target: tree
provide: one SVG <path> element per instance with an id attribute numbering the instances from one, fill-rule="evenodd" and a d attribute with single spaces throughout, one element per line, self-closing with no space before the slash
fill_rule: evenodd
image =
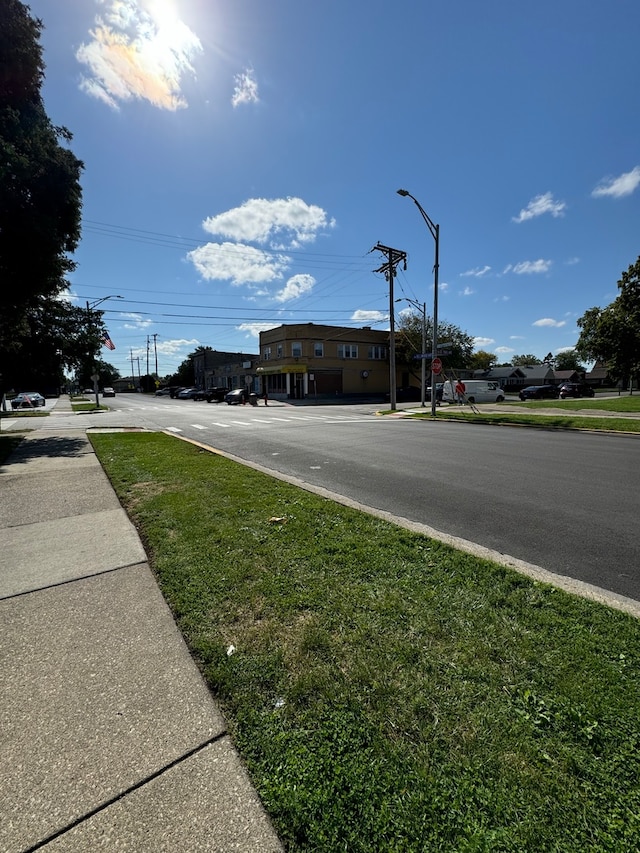
<path id="1" fill-rule="evenodd" d="M 396 365 L 408 365 L 415 373 L 416 377 L 420 376 L 420 360 L 414 357 L 422 352 L 422 340 L 423 318 L 422 313 L 402 312 L 396 328 Z M 470 364 L 473 352 L 473 338 L 454 324 L 444 321 L 438 323 L 438 343 L 448 343 L 447 349 L 451 351 L 450 355 L 443 356 L 445 368 L 458 369 L 466 369 Z M 432 317 L 426 316 L 426 330 L 427 352 L 431 353 L 433 328 Z"/>
<path id="2" fill-rule="evenodd" d="M 3 0 L 0 6 L 0 175 L 0 356 L 17 348 L 16 339 L 23 338 L 30 312 L 40 307 L 43 299 L 53 299 L 68 286 L 64 276 L 76 267 L 67 255 L 76 248 L 80 235 L 81 190 L 79 179 L 83 165 L 66 146 L 72 139 L 67 128 L 54 126 L 45 112 L 40 93 L 44 75 L 44 66 L 39 39 L 42 27 L 41 21 L 31 17 L 28 7 L 18 0 Z"/>
<path id="3" fill-rule="evenodd" d="M 640 256 L 624 273 L 618 283 L 619 294 L 612 304 L 603 309 L 596 307 L 589 309 L 577 322 L 581 332 L 576 347 L 577 354 L 587 361 L 602 361 L 607 364 L 609 372 L 613 379 L 621 381 L 625 387 L 630 380 L 638 381 L 640 377 Z"/>
<path id="4" fill-rule="evenodd" d="M 487 351 L 479 350 L 472 354 L 469 367 L 474 370 L 483 370 L 487 371 L 496 365 L 498 360 L 496 355 Z"/>
<path id="5" fill-rule="evenodd" d="M 525 355 L 516 355 L 512 357 L 511 361 L 511 365 L 516 366 L 528 366 L 541 365 L 543 362 L 537 357 L 531 354 L 527 354 Z"/>
<path id="6" fill-rule="evenodd" d="M 563 371 L 572 370 L 581 373 L 586 372 L 586 368 L 581 362 L 575 349 L 568 349 L 558 353 L 553 360 L 552 365 L 554 369 Z"/>

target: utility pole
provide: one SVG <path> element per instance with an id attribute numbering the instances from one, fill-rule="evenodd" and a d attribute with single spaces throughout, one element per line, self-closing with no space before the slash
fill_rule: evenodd
<path id="1" fill-rule="evenodd" d="M 133 352 L 131 348 L 130 350 L 131 365 L 132 379 L 132 383 L 134 390 L 135 388 L 135 384 L 134 363 Z"/>
<path id="2" fill-rule="evenodd" d="M 153 334 L 154 343 L 155 365 L 155 370 L 156 380 L 159 380 L 158 367 L 157 344 L 157 333 Z"/>
<path id="3" fill-rule="evenodd" d="M 406 271 L 406 252 L 388 247 L 378 242 L 372 251 L 379 251 L 385 255 L 388 260 L 373 272 L 382 272 L 389 283 L 390 347 L 389 363 L 390 367 L 390 407 L 392 411 L 396 411 L 396 378 L 395 345 L 394 300 L 394 278 L 397 264 L 402 261 Z"/>
<path id="4" fill-rule="evenodd" d="M 147 335 L 146 348 L 146 375 L 149 376 L 149 354 L 150 340 L 149 335 Z"/>

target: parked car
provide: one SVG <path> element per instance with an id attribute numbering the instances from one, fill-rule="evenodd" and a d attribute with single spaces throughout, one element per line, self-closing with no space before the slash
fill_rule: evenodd
<path id="1" fill-rule="evenodd" d="M 443 396 L 444 383 L 436 383 L 436 402 L 442 402 Z M 425 401 L 431 401 L 431 388 L 430 386 L 425 389 Z"/>
<path id="2" fill-rule="evenodd" d="M 198 389 L 191 387 L 187 388 L 184 388 L 179 391 L 176 396 L 177 399 L 194 399 L 193 395 L 198 393 Z"/>
<path id="3" fill-rule="evenodd" d="M 594 397 L 595 393 L 592 387 L 584 383 L 563 383 L 559 389 L 559 395 L 561 399 L 565 399 L 567 397 L 572 397 L 576 398 L 583 397 Z"/>
<path id="4" fill-rule="evenodd" d="M 229 405 L 246 404 L 249 400 L 249 392 L 243 388 L 239 388 L 228 392 L 225 397 L 225 401 Z"/>
<path id="5" fill-rule="evenodd" d="M 216 403 L 220 403 L 224 401 L 228 392 L 228 388 L 224 387 L 215 387 L 207 390 L 205 399 L 209 403 L 215 402 Z"/>
<path id="6" fill-rule="evenodd" d="M 105 397 L 115 397 L 116 395 L 115 391 L 113 387 L 104 387 L 102 392 L 102 396 Z"/>
<path id="7" fill-rule="evenodd" d="M 38 392 L 21 392 L 11 400 L 12 409 L 41 407 L 45 407 L 45 398 Z"/>
<path id="8" fill-rule="evenodd" d="M 155 396 L 161 397 L 164 396 L 170 396 L 171 394 L 171 389 L 169 388 L 160 388 L 162 389 L 157 389 L 155 392 Z"/>
<path id="9" fill-rule="evenodd" d="M 557 399 L 559 396 L 559 390 L 557 386 L 551 385 L 541 385 L 539 386 L 529 386 L 520 390 L 519 397 L 522 401 L 533 399 Z"/>

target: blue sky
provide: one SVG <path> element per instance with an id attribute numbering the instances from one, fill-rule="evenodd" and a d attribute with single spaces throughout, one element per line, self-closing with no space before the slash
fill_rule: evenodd
<path id="1" fill-rule="evenodd" d="M 73 152 L 84 161 L 83 235 L 70 295 L 80 305 L 117 294 L 125 298 L 101 303 L 116 350 L 102 355 L 127 376 L 134 357 L 146 373 L 147 339 L 157 347 L 159 375 L 170 373 L 198 344 L 229 351 L 258 352 L 258 330 L 293 321 L 389 328 L 388 284 L 375 270 L 385 259 L 371 249 L 379 242 L 408 253 L 407 270 L 398 270 L 395 296 L 433 305 L 434 241 L 412 200 L 395 194 L 400 186 L 410 190 L 440 229 L 439 318 L 456 324 L 505 362 L 514 354 L 558 352 L 576 344 L 578 316 L 616 298 L 619 275 L 640 255 L 640 115 L 637 110 L 639 5 L 637 0 L 514 2 L 510 0 L 397 0 L 392 5 L 375 0 L 87 0 L 32 0 L 28 6 L 44 23 L 45 105 L 51 120 L 73 132 Z"/>

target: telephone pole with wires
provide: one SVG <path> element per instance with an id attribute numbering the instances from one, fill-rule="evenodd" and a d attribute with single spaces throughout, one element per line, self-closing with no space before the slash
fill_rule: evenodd
<path id="1" fill-rule="evenodd" d="M 392 411 L 396 411 L 396 375 L 395 352 L 394 293 L 394 280 L 396 273 L 396 267 L 398 263 L 403 262 L 406 271 L 406 252 L 389 247 L 378 242 L 371 251 L 380 251 L 386 258 L 386 262 L 373 272 L 384 273 L 386 279 L 389 283 L 389 295 L 390 335 L 389 358 L 390 380 L 390 407 Z"/>

